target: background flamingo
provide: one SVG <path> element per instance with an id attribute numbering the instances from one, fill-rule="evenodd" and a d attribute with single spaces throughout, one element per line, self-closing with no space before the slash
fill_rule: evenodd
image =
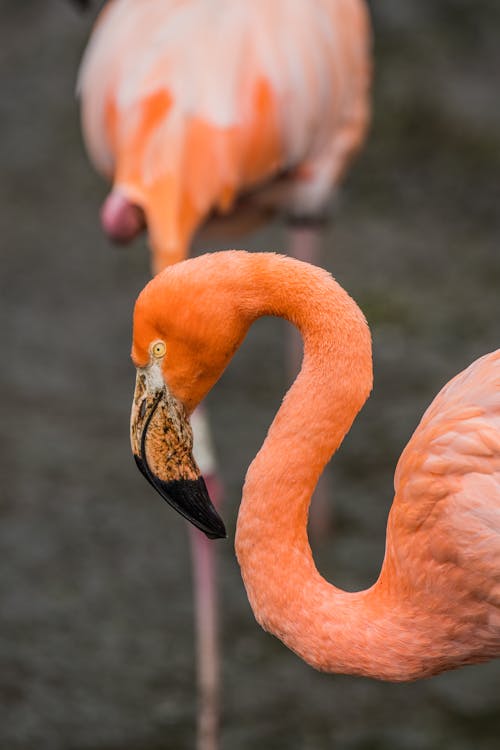
<path id="1" fill-rule="evenodd" d="M 114 238 L 127 241 L 146 224 L 155 272 L 186 257 L 193 234 L 212 213 L 227 215 L 242 196 L 253 219 L 278 208 L 307 223 L 323 217 L 325 205 L 364 138 L 369 116 L 368 92 L 371 72 L 369 23 L 364 0 L 314 0 L 306 4 L 296 0 L 253 0 L 190 0 L 185 4 L 174 0 L 150 0 L 146 4 L 128 0 L 116 0 L 104 7 L 83 59 L 79 80 L 83 133 L 89 154 L 97 169 L 114 184 L 102 210 L 103 228 Z"/>
<path id="2" fill-rule="evenodd" d="M 278 315 L 297 325 L 305 341 L 302 370 L 285 398 L 246 477 L 236 534 L 236 549 L 249 599 L 258 621 L 317 669 L 403 682 L 500 656 L 500 350 L 480 358 L 447 385 L 431 404 L 399 460 L 395 480 L 395 497 L 388 521 L 385 558 L 377 582 L 367 590 L 349 594 L 328 583 L 316 570 L 307 538 L 307 516 L 311 495 L 323 468 L 342 441 L 372 388 L 371 342 L 367 324 L 357 305 L 326 272 L 282 256 L 229 252 L 203 256 L 169 269 L 148 284 L 135 305 L 132 357 L 138 370 L 131 424 L 132 450 L 145 476 L 163 497 L 210 535 L 221 536 L 226 532 L 205 491 L 192 457 L 186 413 L 191 412 L 219 378 L 253 322 L 262 315 Z"/>
<path id="3" fill-rule="evenodd" d="M 176 0 L 151 0 L 147 4 L 129 0 L 116 0 L 104 8 L 84 56 L 79 81 L 84 139 L 95 167 L 114 184 L 101 212 L 103 228 L 114 241 L 127 242 L 147 227 L 154 272 L 186 257 L 195 232 L 213 215 L 226 216 L 237 209 L 233 220 L 219 221 L 218 232 L 242 232 L 260 223 L 279 210 L 293 218 L 289 250 L 297 257 L 318 262 L 318 228 L 324 218 L 326 204 L 364 138 L 369 118 L 370 49 L 369 23 L 364 0 L 317 0 L 313 2 L 253 0 L 194 0 L 180 5 Z M 193 532 L 199 644 L 201 704 L 200 735 L 213 735 L 217 700 L 215 599 L 214 550 Z M 208 449 L 200 451 L 198 436 L 194 452 L 218 505 L 220 482 L 216 474 L 208 425 L 202 425 Z M 301 354 L 296 336 L 289 343 L 291 371 L 295 374 Z M 325 518 L 325 499 L 317 508 Z"/>

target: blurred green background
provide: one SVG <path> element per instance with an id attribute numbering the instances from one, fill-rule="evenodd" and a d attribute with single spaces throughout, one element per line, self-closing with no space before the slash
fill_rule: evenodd
<path id="1" fill-rule="evenodd" d="M 80 16 L 62 0 L 3 0 L 1 15 L 0 74 L 2 295 L 1 442 L 0 613 L 0 747 L 9 750 L 182 750 L 194 747 L 195 682 L 188 546 L 184 524 L 145 483 L 132 462 L 128 442 L 128 421 L 134 374 L 129 358 L 132 304 L 150 275 L 144 240 L 127 249 L 111 248 L 100 232 L 97 211 L 107 189 L 89 166 L 81 144 L 73 82 L 93 16 Z M 499 346 L 500 278 L 500 99 L 500 3 L 486 0 L 384 0 L 372 8 L 375 31 L 375 113 L 369 141 L 346 182 L 324 241 L 324 264 L 351 293 L 367 315 L 374 337 L 375 390 L 330 468 L 333 532 L 314 547 L 320 571 L 336 584 L 351 589 L 370 586 L 380 568 L 395 462 L 423 411 L 442 384 L 478 356 Z M 259 446 L 286 387 L 283 360 L 284 324 L 268 319 L 257 324 L 209 400 L 227 492 L 225 512 L 230 540 L 220 543 L 224 696 L 222 750 L 422 749 L 497 749 L 500 735 L 500 662 L 478 666 L 406 686 L 316 673 L 255 624 L 231 546 L 244 471 Z M 279 223 L 239 244 L 250 249 L 284 249 L 285 231 Z"/>

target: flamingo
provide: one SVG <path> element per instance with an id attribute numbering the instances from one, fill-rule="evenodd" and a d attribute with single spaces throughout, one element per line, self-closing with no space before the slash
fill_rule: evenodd
<path id="1" fill-rule="evenodd" d="M 194 233 L 212 214 L 227 215 L 241 198 L 245 204 L 243 224 L 267 217 L 270 210 L 282 209 L 297 222 L 308 225 L 322 218 L 327 201 L 365 137 L 370 111 L 371 43 L 369 17 L 363 0 L 187 0 L 114 0 L 105 5 L 83 57 L 78 86 L 81 99 L 83 137 L 93 164 L 113 185 L 101 211 L 104 230 L 117 241 L 127 241 L 147 226 L 154 272 L 185 258 Z"/>
<path id="2" fill-rule="evenodd" d="M 217 234 L 240 234 L 268 220 L 274 212 L 284 212 L 290 219 L 289 250 L 294 256 L 319 263 L 319 236 L 327 202 L 365 138 L 370 114 L 371 43 L 369 18 L 364 0 L 145 0 L 114 0 L 105 5 L 85 52 L 79 76 L 83 135 L 92 163 L 113 185 L 100 213 L 104 231 L 114 241 L 127 242 L 147 228 L 154 273 L 186 257 L 194 235 L 207 221 Z M 214 726 L 218 687 L 215 609 L 214 548 L 194 532 L 193 549 L 200 666 L 201 726 Z M 218 505 L 221 493 L 207 424 L 195 428 L 195 453 Z M 295 374 L 301 357 L 296 337 L 288 341 L 290 372 Z M 326 502 L 317 505 L 315 527 L 321 529 Z M 208 450 L 200 453 L 200 430 L 208 437 Z M 199 734 L 213 734 L 215 729 L 205 728 Z"/>
<path id="3" fill-rule="evenodd" d="M 315 567 L 307 537 L 307 515 L 312 492 L 325 464 L 339 446 L 372 389 L 371 337 L 365 318 L 354 301 L 326 271 L 285 256 L 228 251 L 200 256 L 163 271 L 144 288 L 135 304 L 132 357 L 138 371 L 131 418 L 131 445 L 138 467 L 163 497 L 210 537 L 225 537 L 224 523 L 211 503 L 193 456 L 188 416 L 218 380 L 252 323 L 262 315 L 281 316 L 297 326 L 305 342 L 302 369 L 284 399 L 261 448 L 247 472 L 236 530 L 236 551 L 250 603 L 258 622 L 316 669 L 396 681 L 413 680 L 500 656 L 500 349 L 482 357 L 450 381 L 432 402 L 399 459 L 395 476 L 395 498 L 388 519 L 385 556 L 378 579 L 368 590 L 345 592 L 326 581 Z"/>

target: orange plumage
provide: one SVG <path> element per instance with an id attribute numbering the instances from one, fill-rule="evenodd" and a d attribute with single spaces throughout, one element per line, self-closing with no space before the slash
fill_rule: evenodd
<path id="1" fill-rule="evenodd" d="M 154 270 L 185 258 L 192 235 L 212 213 L 227 214 L 242 195 L 261 212 L 278 207 L 292 214 L 312 216 L 321 210 L 365 136 L 369 116 L 370 40 L 369 20 L 362 0 L 150 0 L 115 0 L 107 4 L 93 33 L 82 64 L 79 83 L 84 138 L 93 163 L 114 185 L 103 211 L 103 224 L 112 237 L 127 240 L 146 223 L 153 254 Z"/>
<path id="2" fill-rule="evenodd" d="M 307 538 L 307 516 L 311 495 L 325 464 L 339 446 L 372 388 L 371 342 L 368 327 L 358 306 L 325 271 L 279 255 L 229 252 L 203 256 L 166 269 L 147 285 L 137 301 L 134 317 L 133 361 L 145 377 L 152 367 L 159 367 L 161 386 L 190 413 L 221 375 L 254 320 L 263 315 L 279 315 L 298 326 L 305 345 L 302 369 L 279 409 L 262 447 L 248 470 L 238 519 L 236 549 L 249 599 L 258 621 L 317 669 L 363 675 L 397 681 L 424 677 L 467 664 L 488 660 L 500 654 L 500 349 L 480 358 L 443 388 L 425 414 L 399 460 L 395 481 L 395 497 L 388 521 L 385 559 L 377 582 L 368 590 L 348 594 L 325 581 L 316 569 Z M 167 351 L 161 362 L 151 362 L 151 343 L 163 340 Z"/>

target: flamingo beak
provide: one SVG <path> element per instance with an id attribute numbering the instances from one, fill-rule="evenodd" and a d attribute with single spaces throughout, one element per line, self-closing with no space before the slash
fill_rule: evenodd
<path id="1" fill-rule="evenodd" d="M 147 480 L 172 507 L 210 538 L 225 538 L 227 534 L 222 520 L 212 504 L 203 478 L 192 454 L 193 439 L 191 426 L 183 405 L 169 391 L 161 379 L 142 368 L 138 369 L 132 409 L 130 430 L 132 451 L 138 468 Z"/>

